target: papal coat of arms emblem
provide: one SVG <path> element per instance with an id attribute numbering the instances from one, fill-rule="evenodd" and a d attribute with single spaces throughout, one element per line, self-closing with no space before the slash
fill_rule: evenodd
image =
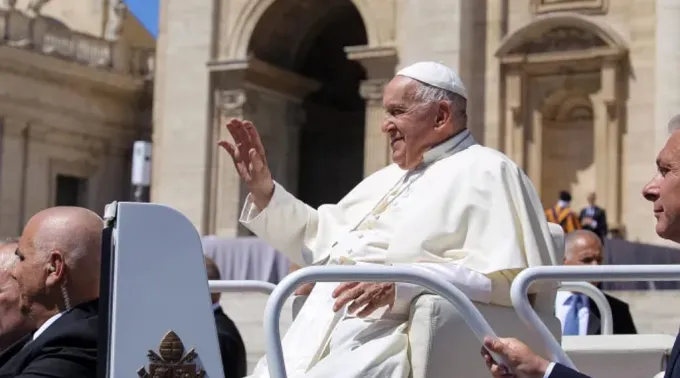
<path id="1" fill-rule="evenodd" d="M 158 348 L 158 353 L 150 349 L 147 355 L 149 359 L 148 372 L 144 366 L 137 371 L 139 377 L 144 378 L 203 378 L 206 373 L 203 369 L 198 367 L 194 361 L 198 356 L 193 348 L 185 354 L 183 343 L 176 333 L 170 330 L 162 339 Z"/>

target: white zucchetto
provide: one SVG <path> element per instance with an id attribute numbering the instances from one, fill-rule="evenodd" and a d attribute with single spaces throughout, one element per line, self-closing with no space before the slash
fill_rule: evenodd
<path id="1" fill-rule="evenodd" d="M 467 100 L 467 94 L 466 89 L 462 81 L 456 72 L 442 64 L 435 62 L 427 61 L 425 62 L 419 62 L 406 67 L 399 71 L 395 76 L 403 76 L 411 78 L 438 88 L 452 92 L 461 96 Z"/>

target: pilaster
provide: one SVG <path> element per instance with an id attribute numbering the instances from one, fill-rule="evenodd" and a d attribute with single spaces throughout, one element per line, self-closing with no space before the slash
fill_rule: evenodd
<path id="1" fill-rule="evenodd" d="M 213 75 L 214 98 L 213 117 L 213 141 L 224 140 L 234 142 L 224 125 L 232 118 L 250 120 L 255 124 L 264 144 L 269 165 L 273 178 L 294 193 L 296 188 L 299 135 L 299 130 L 304 119 L 301 107 L 302 99 L 320 87 L 320 83 L 292 72 L 271 65 L 253 58 L 247 60 L 214 62 L 209 65 Z M 206 203 L 209 218 L 207 233 L 225 237 L 232 237 L 250 234 L 238 221 L 243 204 L 248 192 L 233 164 L 231 157 L 220 148 L 215 148 L 211 158 L 210 201 Z"/>
<path id="2" fill-rule="evenodd" d="M 367 79 L 361 83 L 360 92 L 366 102 L 365 119 L 364 166 L 364 173 L 365 177 L 390 164 L 391 160 L 389 137 L 381 131 L 384 114 L 382 103 L 384 88 L 394 75 L 397 62 L 397 53 L 395 48 L 391 47 L 352 46 L 345 49 L 349 59 L 359 62 L 365 69 Z"/>
<path id="3" fill-rule="evenodd" d="M 2 135 L 0 147 L 0 237 L 18 236 L 21 232 L 21 227 L 26 222 L 25 204 L 26 200 L 25 195 L 27 152 L 28 123 L 24 120 L 5 117 L 2 121 Z"/>

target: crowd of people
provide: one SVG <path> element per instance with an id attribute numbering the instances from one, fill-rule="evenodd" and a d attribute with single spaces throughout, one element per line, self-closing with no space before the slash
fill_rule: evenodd
<path id="1" fill-rule="evenodd" d="M 477 303 L 511 306 L 510 286 L 514 277 L 526 267 L 561 264 L 589 264 L 602 262 L 602 228 L 607 226 L 597 212 L 585 208 L 579 219 L 562 210 L 570 199 L 562 196 L 559 209 L 545 211 L 529 178 L 513 161 L 498 151 L 477 144 L 467 128 L 467 92 L 456 72 L 439 63 L 420 62 L 400 70 L 385 88 L 383 103 L 386 113 L 382 130 L 389 138 L 394 163 L 366 178 L 338 203 L 312 209 L 275 182 L 269 169 L 264 147 L 253 122 L 232 120 L 226 125 L 234 141 L 220 141 L 249 190 L 240 222 L 298 265 L 407 265 L 448 281 Z M 96 377 L 98 341 L 98 306 L 103 219 L 88 209 L 61 206 L 42 211 L 30 219 L 18 240 L 7 240 L 0 248 L 0 346 L 0 377 Z M 315 284 L 308 299 L 284 337 L 285 363 L 290 377 L 344 377 L 408 377 L 411 371 L 407 330 L 411 303 L 425 290 L 412 284 L 354 282 Z M 657 161 L 658 172 L 642 193 L 653 204 L 657 234 L 680 243 L 680 131 L 673 131 Z M 487 339 L 482 353 L 492 376 L 529 377 L 584 377 L 579 373 L 540 358 L 518 339 Z M 219 296 L 212 297 L 226 377 L 246 375 L 245 349 L 238 331 L 219 306 Z M 599 332 L 589 319 L 592 315 L 585 299 L 571 295 L 557 298 L 555 314 L 562 319 L 564 334 L 589 334 Z M 559 261 L 546 218 L 556 223 L 588 226 L 590 230 L 570 231 L 566 237 L 564 261 Z M 635 333 L 635 327 L 627 307 L 611 299 L 617 333 Z M 219 280 L 219 271 L 211 260 L 206 259 L 207 278 Z M 265 359 L 257 364 L 252 377 L 269 377 Z M 488 351 L 501 355 L 510 366 L 499 366 Z M 670 362 L 666 377 L 680 377 L 680 371 Z M 680 126 L 680 118 L 671 121 L 671 127 Z M 533 285 L 532 295 L 544 287 Z"/>

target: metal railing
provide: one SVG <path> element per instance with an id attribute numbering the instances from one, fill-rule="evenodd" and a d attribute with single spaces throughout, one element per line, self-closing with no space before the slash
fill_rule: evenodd
<path id="1" fill-rule="evenodd" d="M 209 280 L 209 288 L 211 293 L 232 292 L 256 292 L 269 295 L 273 292 L 276 287 L 277 286 L 267 281 L 249 280 Z"/>
<path id="2" fill-rule="evenodd" d="M 541 280 L 562 281 L 572 282 L 579 281 L 680 281 L 680 265 L 615 265 L 613 266 L 544 266 L 528 268 L 519 273 L 513 282 L 511 289 L 511 297 L 513 305 L 519 316 L 528 327 L 535 329 L 543 340 L 551 355 L 551 360 L 575 369 L 576 367 L 546 326 L 540 319 L 529 303 L 527 294 L 530 286 L 533 282 Z"/>
<path id="3" fill-rule="evenodd" d="M 587 295 L 596 305 L 600 313 L 601 325 L 601 335 L 609 335 L 613 334 L 613 316 L 611 307 L 603 292 L 594 285 L 587 282 L 564 282 L 560 284 L 559 290 L 566 291 L 576 292 Z"/>
<path id="4" fill-rule="evenodd" d="M 438 277 L 421 270 L 404 267 L 391 267 L 383 266 L 377 267 L 355 266 L 325 266 L 321 267 L 306 267 L 289 274 L 278 284 L 266 304 L 264 324 L 266 339 L 266 351 L 269 373 L 272 378 L 287 378 L 281 340 L 279 320 L 283 306 L 287 299 L 299 285 L 311 282 L 342 282 L 349 281 L 372 282 L 403 282 L 421 286 L 441 296 L 453 304 L 460 312 L 463 318 L 481 342 L 486 336 L 497 338 L 496 334 L 467 296 L 452 284 Z M 495 360 L 502 365 L 506 365 L 501 357 L 492 353 Z"/>

